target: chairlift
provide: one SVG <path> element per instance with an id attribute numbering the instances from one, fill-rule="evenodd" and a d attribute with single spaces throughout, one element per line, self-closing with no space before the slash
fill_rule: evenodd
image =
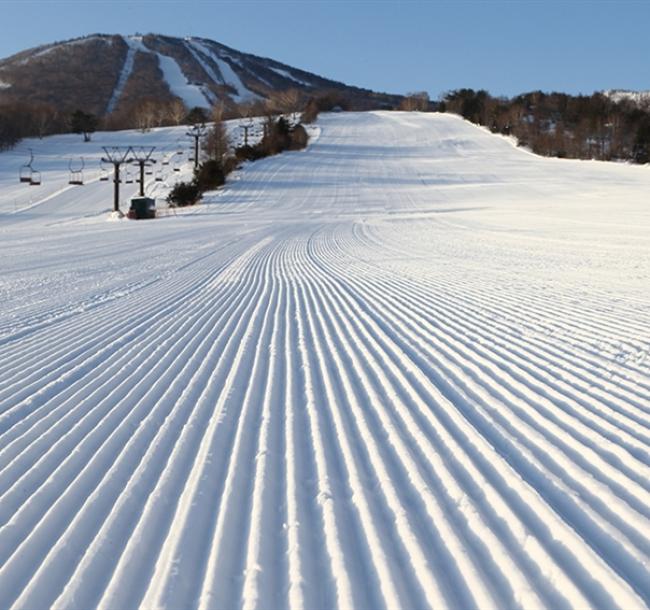
<path id="1" fill-rule="evenodd" d="M 29 184 L 32 185 L 41 185 L 41 173 L 33 168 L 32 164 L 33 162 L 33 154 L 30 148 L 30 161 L 29 163 L 31 171 L 30 181 Z"/>
<path id="2" fill-rule="evenodd" d="M 132 171 L 131 170 L 129 165 L 126 165 L 126 169 L 125 182 L 127 184 L 133 184 L 134 180 L 134 176 Z"/>
<path id="3" fill-rule="evenodd" d="M 174 155 L 173 160 L 173 171 L 176 172 L 180 172 L 181 170 L 180 164 L 181 166 L 183 152 L 179 151 Z"/>
<path id="4" fill-rule="evenodd" d="M 22 165 L 19 171 L 19 182 L 32 184 L 33 170 L 32 165 L 34 158 L 32 149 L 30 147 L 29 152 L 30 156 L 30 160 L 26 163 Z"/>
<path id="5" fill-rule="evenodd" d="M 161 168 L 159 168 L 156 172 L 154 180 L 156 181 L 154 182 L 161 182 L 164 180 L 163 173 Z"/>
<path id="6" fill-rule="evenodd" d="M 20 169 L 19 180 L 22 183 L 31 183 L 32 173 L 33 173 L 31 167 L 26 166 L 22 166 Z"/>
<path id="7" fill-rule="evenodd" d="M 151 166 L 149 165 L 147 165 L 145 170 L 145 174 L 148 175 L 153 175 L 153 170 Z"/>
<path id="8" fill-rule="evenodd" d="M 166 165 L 165 166 L 169 165 L 170 161 L 169 162 L 169 157 L 165 156 L 162 161 L 162 165 Z"/>
<path id="9" fill-rule="evenodd" d="M 102 181 L 108 181 L 109 179 L 109 172 L 103 161 L 100 160 L 100 176 L 99 180 Z"/>
<path id="10" fill-rule="evenodd" d="M 77 185 L 79 186 L 84 184 L 83 175 L 83 171 L 85 164 L 83 157 L 81 157 L 81 165 L 78 169 L 74 167 L 72 158 L 70 159 L 69 164 L 69 170 L 70 174 L 69 179 L 69 185 Z"/>

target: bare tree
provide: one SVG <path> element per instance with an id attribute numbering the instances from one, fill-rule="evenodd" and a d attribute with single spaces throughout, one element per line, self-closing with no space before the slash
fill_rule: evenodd
<path id="1" fill-rule="evenodd" d="M 239 103 L 237 109 L 237 113 L 239 117 L 243 119 L 247 119 L 257 115 L 259 108 L 258 104 L 251 101 Z"/>
<path id="2" fill-rule="evenodd" d="M 269 98 L 267 102 L 268 109 L 274 114 L 284 114 L 289 115 L 291 124 L 298 123 L 298 114 L 302 111 L 304 104 L 304 95 L 300 90 L 293 88 L 273 93 Z"/>
<path id="3" fill-rule="evenodd" d="M 155 124 L 157 113 L 157 106 L 154 100 L 150 99 L 144 99 L 139 102 L 136 107 L 134 113 L 135 124 L 138 129 L 144 133 L 150 130 Z"/>
<path id="4" fill-rule="evenodd" d="M 46 135 L 47 135 L 55 123 L 58 117 L 58 112 L 55 107 L 44 104 L 40 104 L 35 107 L 32 116 L 34 129 L 40 140 Z"/>
<path id="5" fill-rule="evenodd" d="M 184 104 L 181 100 L 177 98 L 170 103 L 168 112 L 168 116 L 173 125 L 180 125 L 186 117 L 187 113 L 187 109 Z"/>
<path id="6" fill-rule="evenodd" d="M 412 111 L 427 111 L 429 106 L 429 96 L 427 92 L 421 91 L 423 92 L 412 92 L 407 94 L 400 103 L 399 110 Z"/>
<path id="7" fill-rule="evenodd" d="M 213 107 L 211 117 L 213 124 L 205 138 L 203 145 L 203 149 L 209 158 L 221 163 L 230 151 L 230 143 L 226 127 L 223 118 L 225 109 L 223 103 L 219 103 Z"/>

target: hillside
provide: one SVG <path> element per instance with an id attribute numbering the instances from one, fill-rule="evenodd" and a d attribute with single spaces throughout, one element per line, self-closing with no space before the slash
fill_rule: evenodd
<path id="1" fill-rule="evenodd" d="M 568 609 L 647 610 L 650 600 L 650 307 L 650 244 L 649 171 L 633 165 L 540 158 L 514 146 L 510 141 L 448 114 L 377 112 L 321 114 L 309 149 L 249 163 L 200 206 L 159 220 L 107 222 L 112 187 L 91 172 L 84 187 L 68 186 L 67 158 L 101 153 L 100 146 L 142 144 L 173 153 L 186 140 L 182 126 L 139 132 L 97 133 L 90 144 L 70 135 L 23 142 L 40 160 L 42 186 L 19 185 L 16 175 L 25 151 L 0 152 L 0 303 L 0 607 L 7 610 L 111 608 L 377 609 L 494 610 Z"/>
<path id="2" fill-rule="evenodd" d="M 221 100 L 228 106 L 247 101 L 263 100 L 275 92 L 296 89 L 309 93 L 321 91 L 337 91 L 354 101 L 354 106 L 375 108 L 394 105 L 399 97 L 381 94 L 343 84 L 273 60 L 241 52 L 208 39 L 192 37 L 180 38 L 152 34 L 131 36 L 97 34 L 82 38 L 43 46 L 22 52 L 0 61 L 0 103 L 27 101 L 31 104 L 46 104 L 67 112 L 79 108 L 99 116 L 129 111 L 137 101 L 147 97 L 160 103 L 181 100 L 188 109 L 194 106 L 208 107 Z"/>

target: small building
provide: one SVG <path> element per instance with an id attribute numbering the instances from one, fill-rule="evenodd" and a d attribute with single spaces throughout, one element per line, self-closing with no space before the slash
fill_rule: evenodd
<path id="1" fill-rule="evenodd" d="M 133 197 L 130 201 L 130 207 L 127 216 L 132 219 L 151 219 L 156 217 L 155 199 L 148 197 L 141 196 L 139 197 Z"/>

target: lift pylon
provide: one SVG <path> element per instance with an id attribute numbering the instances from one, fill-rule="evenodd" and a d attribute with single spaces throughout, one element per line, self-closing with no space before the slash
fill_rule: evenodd
<path id="1" fill-rule="evenodd" d="M 114 168 L 114 174 L 113 178 L 114 186 L 114 212 L 119 212 L 119 195 L 120 173 L 120 166 L 131 161 L 129 155 L 131 151 L 131 147 L 117 147 L 102 147 L 105 153 L 105 157 L 102 157 L 101 162 L 112 164 Z"/>

